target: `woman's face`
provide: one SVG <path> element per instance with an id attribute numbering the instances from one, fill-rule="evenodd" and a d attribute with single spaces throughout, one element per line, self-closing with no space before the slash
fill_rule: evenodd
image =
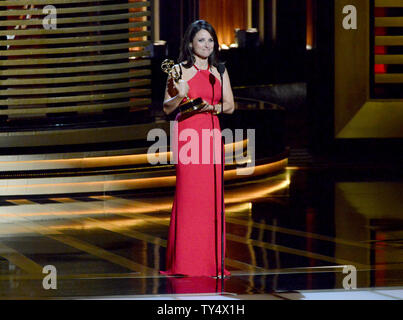
<path id="1" fill-rule="evenodd" d="M 202 58 L 208 58 L 212 53 L 214 49 L 214 42 L 213 38 L 210 33 L 206 30 L 202 29 L 196 33 L 193 39 L 192 43 L 193 53 Z"/>

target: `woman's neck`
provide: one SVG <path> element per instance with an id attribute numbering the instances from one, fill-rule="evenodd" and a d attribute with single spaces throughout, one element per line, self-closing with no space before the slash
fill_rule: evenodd
<path id="1" fill-rule="evenodd" d="M 195 55 L 195 61 L 194 63 L 197 67 L 198 68 L 202 70 L 204 70 L 208 68 L 209 67 L 208 58 L 201 58 Z"/>

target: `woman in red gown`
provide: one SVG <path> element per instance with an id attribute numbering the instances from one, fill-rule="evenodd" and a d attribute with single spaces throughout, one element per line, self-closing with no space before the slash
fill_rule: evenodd
<path id="1" fill-rule="evenodd" d="M 221 192 L 222 188 L 221 173 L 221 131 L 217 114 L 221 112 L 230 113 L 234 112 L 234 102 L 228 72 L 224 70 L 223 81 L 223 101 L 221 105 L 221 84 L 220 75 L 217 69 L 218 63 L 218 42 L 216 34 L 212 26 L 204 20 L 198 20 L 191 24 L 185 33 L 182 43 L 179 64 L 174 67 L 182 78 L 177 82 L 168 79 L 164 103 L 164 113 L 171 114 L 187 96 L 191 99 L 201 97 L 204 101 L 205 105 L 201 111 L 191 116 L 177 115 L 175 125 L 174 143 L 178 146 L 172 151 L 177 160 L 176 169 L 176 190 L 173 204 L 169 229 L 166 259 L 166 271 L 161 271 L 162 274 L 171 275 L 202 276 L 216 277 L 221 275 Z M 224 268 L 224 276 L 229 276 L 230 272 Z"/>

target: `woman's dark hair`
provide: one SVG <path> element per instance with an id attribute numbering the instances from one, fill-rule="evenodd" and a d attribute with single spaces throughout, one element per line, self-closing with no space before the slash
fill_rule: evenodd
<path id="1" fill-rule="evenodd" d="M 181 48 L 178 63 L 187 62 L 184 67 L 188 68 L 192 67 L 195 62 L 195 59 L 191 48 L 190 47 L 190 43 L 192 43 L 196 33 L 203 29 L 209 32 L 213 39 L 214 43 L 214 48 L 212 54 L 209 56 L 208 61 L 209 64 L 217 67 L 219 62 L 218 57 L 219 52 L 218 49 L 219 46 L 217 36 L 215 31 L 211 24 L 204 20 L 197 20 L 190 25 L 187 29 L 182 40 Z"/>

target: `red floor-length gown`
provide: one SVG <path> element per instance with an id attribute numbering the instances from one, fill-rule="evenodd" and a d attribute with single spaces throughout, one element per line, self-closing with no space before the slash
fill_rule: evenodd
<path id="1" fill-rule="evenodd" d="M 202 276 L 214 276 L 221 275 L 221 193 L 222 189 L 221 174 L 221 147 L 222 143 L 220 125 L 217 116 L 209 112 L 202 112 L 182 120 L 179 114 L 175 124 L 177 128 L 174 140 L 177 144 L 172 153 L 177 157 L 176 172 L 176 190 L 173 204 L 169 229 L 166 257 L 166 271 L 161 271 L 162 274 L 173 275 Z M 188 97 L 193 98 L 199 97 L 211 104 L 219 104 L 221 97 L 221 87 L 220 80 L 210 73 L 209 69 L 205 70 L 198 70 L 196 75 L 188 81 L 189 88 Z M 230 272 L 225 269 L 224 275 L 230 275 Z M 197 160 L 188 163 L 190 158 Z M 208 144 L 205 136 L 209 137 Z M 217 160 L 214 165 L 213 158 Z M 185 160 L 181 155 L 185 154 Z"/>

